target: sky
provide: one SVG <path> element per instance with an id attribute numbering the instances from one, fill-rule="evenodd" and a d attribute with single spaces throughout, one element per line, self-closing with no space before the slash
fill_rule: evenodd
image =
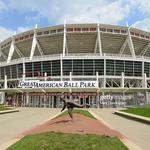
<path id="1" fill-rule="evenodd" d="M 108 24 L 121 25 L 125 26 L 127 25 L 135 27 L 140 29 L 145 30 L 150 32 L 150 0 L 0 0 L 0 40 L 3 40 L 10 36 L 16 33 L 22 32 L 34 28 L 36 24 L 40 27 L 42 27 L 54 25 L 63 24 L 66 17 L 66 23 L 103 23 Z"/>

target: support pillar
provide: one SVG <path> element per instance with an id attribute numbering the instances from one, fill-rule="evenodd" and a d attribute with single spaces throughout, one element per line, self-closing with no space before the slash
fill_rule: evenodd
<path id="1" fill-rule="evenodd" d="M 25 71 L 26 73 L 25 68 L 25 59 L 23 57 L 23 71 L 22 80 L 25 81 L 26 74 Z"/>
<path id="2" fill-rule="evenodd" d="M 4 89 L 5 89 L 9 88 L 7 86 L 7 75 L 5 75 L 4 85 Z"/>
<path id="3" fill-rule="evenodd" d="M 124 88 L 124 73 L 122 71 L 121 76 L 121 87 Z"/>
<path id="4" fill-rule="evenodd" d="M 147 88 L 147 77 L 145 72 L 143 75 L 142 84 L 143 89 L 144 88 Z"/>
<path id="5" fill-rule="evenodd" d="M 61 81 L 63 81 L 63 62 L 62 55 L 61 53 L 60 59 L 60 63 L 61 75 Z"/>
<path id="6" fill-rule="evenodd" d="M 44 75 L 44 80 L 47 81 L 47 72 L 45 72 Z"/>

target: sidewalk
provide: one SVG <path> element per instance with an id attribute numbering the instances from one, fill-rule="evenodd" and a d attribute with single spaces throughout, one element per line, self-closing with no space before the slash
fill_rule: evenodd
<path id="1" fill-rule="evenodd" d="M 19 108 L 19 112 L 15 113 L 12 113 L 0 115 L 0 150 L 1 150 L 2 146 L 6 144 L 5 143 L 9 142 L 14 141 L 17 136 L 23 132 L 32 128 L 37 125 L 42 123 L 48 120 L 53 116 L 60 112 L 60 109 L 42 108 Z"/>
<path id="2" fill-rule="evenodd" d="M 113 113 L 115 109 L 111 108 L 104 108 L 102 109 L 91 109 L 94 113 L 100 117 L 113 128 L 117 130 L 123 134 L 131 141 L 141 148 L 141 149 L 145 150 L 149 150 L 150 148 L 150 141 L 149 143 L 150 135 L 150 126 L 146 124 L 141 123 L 136 121 L 130 120 L 114 114 Z"/>

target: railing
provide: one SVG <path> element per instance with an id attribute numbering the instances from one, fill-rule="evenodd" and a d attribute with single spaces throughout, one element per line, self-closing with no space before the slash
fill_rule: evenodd
<path id="1" fill-rule="evenodd" d="M 30 58 L 31 57 L 25 57 L 11 60 L 10 63 L 5 62 L 7 61 L 1 62 L 0 61 L 0 66 L 4 66 L 9 65 L 20 63 L 27 62 L 37 61 L 46 60 L 54 59 L 58 58 L 58 59 L 62 57 L 62 58 L 69 57 L 77 58 L 82 57 L 82 59 L 84 55 L 84 59 L 86 57 L 91 58 L 89 57 L 108 58 L 115 58 L 113 59 L 119 58 L 124 59 L 139 60 L 150 61 L 150 57 L 140 56 L 136 56 L 136 58 L 134 58 L 130 55 L 126 55 L 122 54 L 123 55 L 118 54 L 104 53 L 103 54 L 101 57 L 99 53 L 68 53 L 70 54 L 66 54 L 65 56 L 62 56 L 62 54 L 54 54 L 50 55 L 36 56 L 33 57 L 31 61 Z"/>

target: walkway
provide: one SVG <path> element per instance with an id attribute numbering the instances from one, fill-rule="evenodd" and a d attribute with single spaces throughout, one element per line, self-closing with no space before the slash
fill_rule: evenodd
<path id="1" fill-rule="evenodd" d="M 114 114 L 112 114 L 114 109 L 108 108 L 104 108 L 102 109 L 91 109 L 93 112 L 101 118 L 113 128 L 125 135 L 128 139 L 134 143 L 142 149 L 145 150 L 150 150 L 150 125 L 149 125 L 135 121 L 124 118 L 120 116 L 118 116 Z"/>
<path id="2" fill-rule="evenodd" d="M 34 127 L 35 126 L 49 120 L 51 117 L 55 115 L 59 112 L 60 112 L 60 109 L 42 108 L 20 108 L 20 112 L 5 114 L 0 115 L 0 145 L 6 143 L 14 138 L 19 134 Z M 0 148 L 1 150 L 1 145 Z"/>

